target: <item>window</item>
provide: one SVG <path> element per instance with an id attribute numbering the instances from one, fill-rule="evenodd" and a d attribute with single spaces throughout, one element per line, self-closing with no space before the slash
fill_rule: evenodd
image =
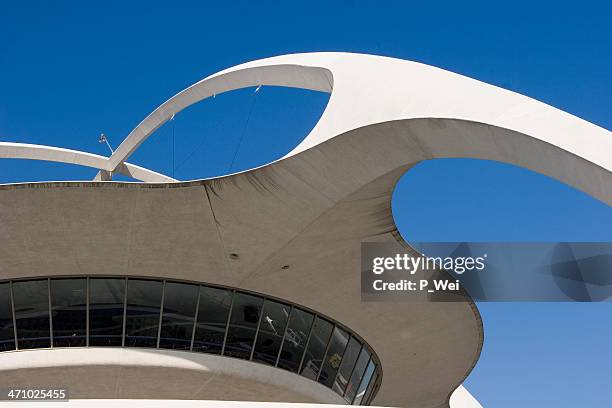
<path id="1" fill-rule="evenodd" d="M 167 281 L 162 279 L 111 277 L 59 277 L 11 282 L 0 282 L 0 351 L 54 347 L 112 346 L 117 347 L 152 347 L 208 353 L 255 361 L 299 374 L 332 389 L 349 403 L 357 405 L 370 403 L 378 389 L 377 379 L 382 375 L 373 351 L 356 336 L 328 320 L 289 303 L 231 289 L 215 287 L 197 283 Z"/>
<path id="2" fill-rule="evenodd" d="M 193 351 L 204 352 L 214 354 L 221 354 L 226 327 L 228 321 L 233 292 L 229 290 L 202 286 L 200 289 L 200 297 L 197 318 L 196 331 L 194 336 Z"/>
<path id="3" fill-rule="evenodd" d="M 51 301 L 51 309 L 53 333 L 53 347 L 65 347 L 86 346 L 86 323 L 87 281 L 84 277 L 77 279 L 54 279 L 50 280 Z"/>
<path id="4" fill-rule="evenodd" d="M 303 355 L 314 318 L 313 314 L 304 311 L 300 309 L 294 308 L 291 314 L 283 342 L 278 364 L 279 367 L 295 372 L 297 372 Z"/>
<path id="5" fill-rule="evenodd" d="M 344 397 L 347 402 L 351 403 L 355 397 L 357 393 L 360 383 L 364 376 L 365 371 L 371 356 L 368 350 L 363 346 L 360 353 L 351 376 L 348 384 L 346 388 Z"/>
<path id="6" fill-rule="evenodd" d="M 336 326 L 332 335 L 318 381 L 326 386 L 331 388 L 341 363 L 349 338 L 349 334 Z"/>
<path id="7" fill-rule="evenodd" d="M 8 282 L 0 284 L 0 351 L 15 350 L 15 343 L 13 319 L 10 292 L 10 285 Z"/>
<path id="8" fill-rule="evenodd" d="M 291 309 L 289 305 L 269 300 L 265 300 L 263 311 L 258 333 L 253 356 L 253 360 L 258 361 L 275 366 Z"/>
<path id="9" fill-rule="evenodd" d="M 161 330 L 159 344 L 161 348 L 165 348 L 186 350 L 190 349 L 199 289 L 198 285 L 167 282 L 164 291 L 164 301 Z"/>
<path id="10" fill-rule="evenodd" d="M 333 329 L 333 324 L 317 316 L 308 343 L 306 352 L 300 373 L 304 376 L 313 380 L 317 380 L 328 342 Z"/>
<path id="11" fill-rule="evenodd" d="M 376 366 L 372 360 L 370 360 L 364 376 L 359 387 L 352 405 L 360 405 L 363 403 L 367 403 L 370 394 L 374 384 L 376 381 L 375 370 Z"/>
<path id="12" fill-rule="evenodd" d="M 43 280 L 21 281 L 13 283 L 13 289 L 18 345 L 19 349 L 42 348 L 51 347 L 50 334 L 48 284 L 48 279 Z"/>
<path id="13" fill-rule="evenodd" d="M 361 350 L 361 344 L 355 337 L 351 337 L 344 353 L 341 364 L 332 387 L 333 390 L 341 396 L 343 396 L 351 374 Z"/>
<path id="14" fill-rule="evenodd" d="M 250 359 L 251 352 L 257 326 L 260 318 L 263 298 L 243 293 L 235 293 L 234 300 L 225 346 L 224 355 L 245 359 Z"/>
<path id="15" fill-rule="evenodd" d="M 137 347 L 157 347 L 157 337 L 159 328 L 161 299 L 162 295 L 163 282 L 150 280 L 128 279 L 126 319 L 126 328 L 125 345 Z"/>
<path id="16" fill-rule="evenodd" d="M 89 281 L 89 346 L 122 346 L 125 287 L 125 278 L 91 278 Z"/>

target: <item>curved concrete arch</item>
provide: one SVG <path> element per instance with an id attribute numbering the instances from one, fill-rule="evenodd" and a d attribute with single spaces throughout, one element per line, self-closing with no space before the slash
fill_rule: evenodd
<path id="1" fill-rule="evenodd" d="M 331 92 L 333 79 L 330 71 L 322 67 L 301 65 L 296 59 L 284 56 L 263 60 L 261 64 L 247 63 L 233 67 L 207 77 L 180 92 L 162 104 L 150 114 L 135 128 L 129 134 L 111 156 L 107 170 L 111 171 L 130 156 L 153 132 L 170 119 L 177 113 L 194 104 L 212 96 L 234 90 L 261 85 L 291 87 L 327 92 Z"/>
<path id="2" fill-rule="evenodd" d="M 103 156 L 76 150 L 55 147 L 42 145 L 6 142 L 0 142 L 0 158 L 23 159 L 48 161 L 79 165 L 104 170 L 107 166 L 108 158 Z M 144 182 L 175 182 L 177 180 L 156 172 L 128 163 L 123 163 L 115 169 L 119 173 Z"/>
<path id="3" fill-rule="evenodd" d="M 442 117 L 438 118 L 420 118 L 388 121 L 358 128 L 324 141 L 313 149 L 307 149 L 296 156 L 309 154 L 309 150 L 324 150 L 361 164 L 376 157 L 382 162 L 368 167 L 368 180 L 373 180 L 393 172 L 397 169 L 415 165 L 422 161 L 443 158 L 467 158 L 503 162 L 527 169 L 545 175 L 577 189 L 607 204 L 612 206 L 612 171 L 607 167 L 601 166 L 551 143 L 506 128 L 467 120 Z M 612 147 L 602 143 L 593 147 L 612 153 Z M 608 140 L 612 140 L 612 133 L 608 132 Z"/>
<path id="4" fill-rule="evenodd" d="M 426 135 L 418 138 L 422 145 L 430 146 L 433 157 L 461 157 L 490 158 L 519 165 L 524 165 L 578 188 L 608 203 L 612 202 L 612 187 L 601 180 L 594 189 L 590 179 L 592 171 L 608 173 L 612 171 L 612 138 L 609 131 L 531 98 L 463 76 L 419 63 L 391 58 L 360 54 L 338 53 L 310 53 L 279 56 L 245 63 L 209 76 L 172 97 L 149 115 L 133 130 L 109 159 L 107 170 L 111 171 L 122 163 L 152 133 L 175 114 L 197 102 L 219 93 L 250 86 L 271 85 L 304 88 L 332 93 L 324 113 L 309 135 L 292 151 L 283 158 L 288 158 L 340 135 L 367 126 L 406 119 L 456 119 L 468 122 L 477 122 L 508 131 L 496 132 L 489 136 L 479 136 L 477 145 L 465 133 L 461 140 L 448 138 L 439 144 Z M 560 167 L 558 163 L 531 163 L 529 154 L 535 142 L 543 142 L 559 150 L 560 155 L 572 160 L 579 158 L 571 172 Z M 504 145 L 506 141 L 498 137 L 502 134 L 513 134 L 518 143 L 515 150 L 503 151 L 503 147 L 495 147 L 495 143 Z"/>

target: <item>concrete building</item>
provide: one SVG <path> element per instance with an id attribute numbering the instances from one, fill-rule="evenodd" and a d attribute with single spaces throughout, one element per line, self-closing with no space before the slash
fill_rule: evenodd
<path id="1" fill-rule="evenodd" d="M 347 53 L 316 53 L 280 56 L 243 64 L 207 77 L 174 96 L 146 117 L 109 157 L 47 146 L 0 142 L 0 157 L 56 161 L 98 168 L 95 181 L 19 183 L 0 187 L 0 388 L 68 387 L 72 406 L 107 406 L 106 398 L 132 406 L 168 406 L 170 399 L 176 407 L 251 406 L 247 401 L 374 405 L 424 408 L 480 406 L 461 385 L 478 360 L 483 341 L 483 326 L 476 306 L 469 298 L 464 302 L 360 302 L 360 242 L 387 242 L 406 247 L 393 222 L 390 200 L 397 179 L 421 160 L 462 157 L 502 161 L 540 172 L 575 187 L 608 204 L 612 203 L 612 136 L 609 131 L 530 98 L 430 66 L 396 59 Z M 302 88 L 331 93 L 328 105 L 314 129 L 297 147 L 281 159 L 258 168 L 213 179 L 182 182 L 127 162 L 131 154 L 158 128 L 178 112 L 206 98 L 235 89 L 262 85 Z M 111 181 L 114 173 L 126 174 L 143 182 L 127 183 Z"/>

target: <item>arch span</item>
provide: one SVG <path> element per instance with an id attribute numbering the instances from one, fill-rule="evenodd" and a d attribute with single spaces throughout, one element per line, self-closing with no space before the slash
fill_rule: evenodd
<path id="1" fill-rule="evenodd" d="M 420 63 L 370 55 L 343 53 L 309 53 L 279 56 L 241 64 L 212 75 L 182 91 L 157 108 L 132 131 L 109 159 L 106 170 L 112 171 L 131 155 L 156 129 L 178 112 L 195 103 L 216 94 L 250 86 L 271 85 L 303 88 L 333 93 L 323 114 L 308 136 L 283 159 L 296 155 L 341 135 L 375 125 L 415 119 L 422 125 L 416 137 L 417 149 L 436 157 L 469 157 L 503 161 L 536 170 L 578 188 L 607 203 L 612 203 L 612 183 L 609 178 L 612 171 L 612 136 L 609 131 L 531 98 L 466 77 Z M 452 135 L 441 136 L 440 127 L 453 122 Z M 468 135 L 478 123 L 482 125 L 475 135 Z"/>
<path id="2" fill-rule="evenodd" d="M 177 113 L 194 104 L 212 96 L 234 90 L 261 85 L 291 87 L 326 92 L 331 92 L 333 79 L 329 70 L 319 67 L 301 65 L 290 58 L 278 57 L 267 60 L 264 64 L 248 63 L 231 68 L 212 75 L 192 85 L 166 101 L 152 112 L 135 128 L 128 135 L 110 158 L 107 170 L 111 171 L 128 158 L 152 133 L 169 120 Z"/>
<path id="3" fill-rule="evenodd" d="M 107 167 L 108 158 L 103 156 L 76 150 L 55 147 L 42 145 L 6 142 L 0 142 L 0 158 L 24 159 L 48 161 L 72 164 L 103 170 Z M 178 180 L 139 166 L 128 163 L 122 163 L 116 168 L 116 172 L 145 182 L 174 182 Z M 101 174 L 98 180 L 104 180 Z"/>

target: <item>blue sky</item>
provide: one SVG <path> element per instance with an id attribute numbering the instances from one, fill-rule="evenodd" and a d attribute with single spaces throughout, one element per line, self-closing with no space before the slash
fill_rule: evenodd
<path id="1" fill-rule="evenodd" d="M 106 133 L 114 147 L 151 110 L 175 93 L 212 72 L 249 60 L 288 52 L 347 51 L 380 54 L 428 63 L 531 96 L 612 130 L 612 7 L 604 2 L 435 2 L 401 2 L 313 1 L 280 5 L 275 2 L 172 2 L 21 2 L 2 3 L 0 26 L 0 140 L 49 144 L 107 155 L 106 147 L 96 142 L 100 132 Z M 400 230 L 408 241 L 430 240 L 531 241 L 612 241 L 612 210 L 606 205 L 546 177 L 505 164 L 459 159 L 424 162 L 403 177 L 394 195 L 393 209 Z M 485 407 L 610 406 L 609 384 L 612 361 L 612 304 L 530 303 L 479 304 L 485 327 L 485 344 L 480 362 L 467 380 L 467 386 Z M 203 178 L 252 167 L 282 156 L 309 132 L 324 108 L 328 96 L 313 92 L 264 87 L 257 95 L 250 89 L 232 92 L 201 103 L 180 114 L 146 142 L 130 161 L 184 179 Z M 0 161 L 0 182 L 88 179 L 96 175 L 94 170 L 66 165 L 8 160 Z"/>

